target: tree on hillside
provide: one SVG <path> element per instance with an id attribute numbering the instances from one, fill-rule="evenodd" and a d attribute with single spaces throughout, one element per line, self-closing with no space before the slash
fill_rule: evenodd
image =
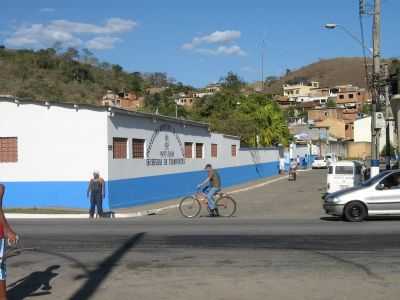
<path id="1" fill-rule="evenodd" d="M 242 83 L 236 76 L 228 76 L 227 84 L 223 85 L 223 89 L 219 92 L 212 96 L 206 97 L 197 102 L 190 116 L 198 120 L 209 121 L 212 130 L 239 136 L 244 146 L 257 146 L 257 136 L 259 136 L 260 146 L 267 146 L 281 143 L 287 145 L 289 138 L 289 133 L 284 115 L 279 106 L 264 94 L 253 94 L 246 97 L 237 91 Z"/>
<path id="2" fill-rule="evenodd" d="M 327 107 L 330 108 L 336 108 L 337 105 L 335 100 L 331 98 L 329 98 L 327 102 Z"/>
<path id="3" fill-rule="evenodd" d="M 62 55 L 63 58 L 68 61 L 79 60 L 79 51 L 76 49 L 72 47 L 69 47 Z"/>
<path id="4" fill-rule="evenodd" d="M 168 77 L 166 73 L 158 72 L 154 72 L 156 73 L 147 73 L 144 75 L 145 81 L 150 85 L 148 86 L 157 87 L 164 87 L 168 86 L 169 80 L 168 82 Z"/>
<path id="5" fill-rule="evenodd" d="M 240 92 L 240 90 L 244 87 L 245 83 L 240 79 L 238 75 L 232 72 L 229 72 L 226 77 L 221 78 L 220 81 L 221 84 L 223 88 L 232 92 Z"/>
<path id="6" fill-rule="evenodd" d="M 123 67 L 118 64 L 114 64 L 113 66 L 112 64 L 112 70 L 115 74 L 119 74 L 123 72 Z"/>

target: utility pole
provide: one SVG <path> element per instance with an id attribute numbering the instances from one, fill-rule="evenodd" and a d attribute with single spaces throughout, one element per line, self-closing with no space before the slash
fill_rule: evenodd
<path id="1" fill-rule="evenodd" d="M 391 168 L 390 162 L 392 153 L 391 152 L 390 126 L 393 117 L 391 113 L 390 100 L 390 81 L 389 66 L 390 65 L 386 64 L 382 67 L 384 68 L 385 86 L 385 109 L 386 131 L 386 149 L 385 153 L 386 157 L 385 156 L 386 168 L 388 170 L 392 169 Z"/>
<path id="2" fill-rule="evenodd" d="M 264 89 L 264 52 L 265 46 L 265 42 L 263 39 L 261 47 L 261 78 L 262 88 L 262 92 L 266 91 Z"/>
<path id="3" fill-rule="evenodd" d="M 373 33 L 373 86 L 372 105 L 371 128 L 371 178 L 379 174 L 379 136 L 378 131 L 376 128 L 376 113 L 380 108 L 380 80 L 381 64 L 380 53 L 381 31 L 381 0 L 375 0 L 374 10 Z"/>

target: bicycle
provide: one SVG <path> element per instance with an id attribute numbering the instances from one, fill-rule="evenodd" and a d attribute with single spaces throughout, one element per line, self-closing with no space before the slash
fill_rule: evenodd
<path id="1" fill-rule="evenodd" d="M 187 218 L 193 218 L 197 217 L 200 213 L 202 208 L 202 205 L 207 207 L 209 212 L 208 204 L 208 200 L 205 192 L 198 191 L 193 195 L 187 196 L 181 199 L 178 207 L 181 215 Z M 235 200 L 231 196 L 227 194 L 222 192 L 218 192 L 214 197 L 216 206 L 219 212 L 219 216 L 224 217 L 232 217 L 235 213 L 237 209 L 237 205 Z"/>

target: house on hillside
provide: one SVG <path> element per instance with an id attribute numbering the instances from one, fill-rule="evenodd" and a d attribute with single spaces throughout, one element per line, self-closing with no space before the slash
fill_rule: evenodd
<path id="1" fill-rule="evenodd" d="M 337 106 L 347 109 L 354 109 L 361 113 L 362 108 L 365 103 L 369 103 L 371 100 L 371 96 L 367 90 L 365 89 L 350 85 L 346 85 L 344 86 L 340 86 L 336 87 L 337 91 L 337 98 L 336 102 Z"/>
<path id="2" fill-rule="evenodd" d="M 112 90 L 108 90 L 106 94 L 103 97 L 101 101 L 102 106 L 105 106 L 121 108 L 131 110 L 136 110 L 144 106 L 144 98 L 139 96 L 132 92 L 128 92 L 122 91 L 118 93 L 114 93 Z"/>
<path id="3" fill-rule="evenodd" d="M 193 92 L 187 93 L 182 92 L 175 95 L 175 103 L 180 106 L 182 106 L 189 109 L 193 106 L 196 99 L 196 98 Z"/>
<path id="4" fill-rule="evenodd" d="M 211 93 L 214 94 L 221 91 L 222 87 L 220 84 L 216 83 L 212 84 L 208 84 L 205 89 L 207 93 Z"/>
<path id="5" fill-rule="evenodd" d="M 302 82 L 294 84 L 287 83 L 283 85 L 283 95 L 289 98 L 291 102 L 296 102 L 298 97 L 308 97 L 313 89 L 315 89 L 319 88 L 319 82 L 313 81 L 308 83 L 306 82 Z M 305 101 L 300 101 L 303 102 Z"/>

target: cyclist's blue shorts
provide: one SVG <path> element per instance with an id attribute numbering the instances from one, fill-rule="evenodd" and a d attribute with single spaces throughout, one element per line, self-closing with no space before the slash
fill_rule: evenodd
<path id="1" fill-rule="evenodd" d="M 6 258 L 6 241 L 3 237 L 3 239 L 0 239 L 0 281 L 2 281 L 6 280 L 6 266 L 5 262 Z"/>

